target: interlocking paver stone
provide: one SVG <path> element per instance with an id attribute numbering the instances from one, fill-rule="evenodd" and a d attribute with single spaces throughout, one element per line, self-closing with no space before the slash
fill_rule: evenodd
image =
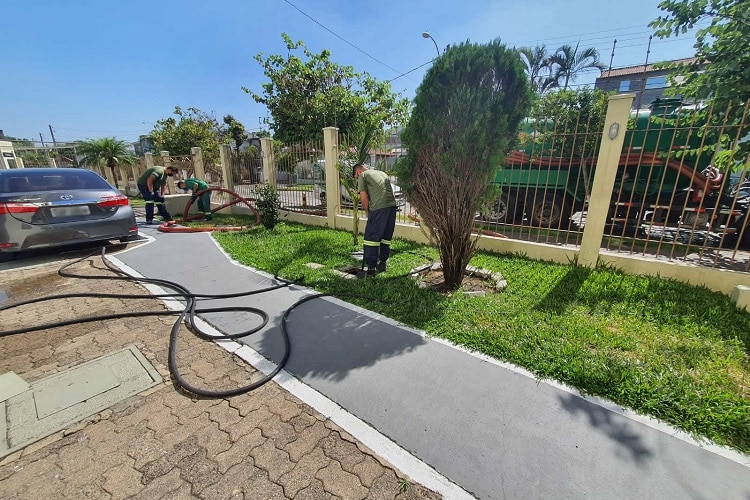
<path id="1" fill-rule="evenodd" d="M 315 477 L 321 480 L 326 491 L 346 499 L 362 499 L 366 497 L 368 493 L 367 489 L 360 482 L 357 476 L 342 469 L 341 464 L 335 461 L 331 461 L 326 467 L 318 471 Z"/>
<path id="2" fill-rule="evenodd" d="M 308 488 L 319 470 L 325 467 L 330 463 L 330 459 L 326 457 L 321 448 L 315 448 L 312 452 L 302 457 L 300 461 L 295 464 L 293 469 L 280 477 L 278 483 L 284 487 L 285 494 L 290 498 L 294 498 L 299 491 Z"/>
<path id="3" fill-rule="evenodd" d="M 0 460 L 0 498 L 38 499 L 42 498 L 87 499 L 134 498 L 162 499 L 261 499 L 418 498 L 425 490 L 433 500 L 440 497 L 420 487 L 402 492 L 394 469 L 373 455 L 369 449 L 272 381 L 251 393 L 226 399 L 199 398 L 174 389 L 167 366 L 168 336 L 174 317 L 159 316 L 78 324 L 28 334 L 0 338 L 0 372 L 12 370 L 30 382 L 134 344 L 165 378 L 164 382 L 23 449 Z M 261 377 L 259 373 L 227 351 L 187 333 L 179 338 L 178 361 L 184 378 L 197 386 L 216 389 L 239 386 Z M 3 287 L 15 301 L 57 293 L 62 283 L 67 293 L 86 292 L 146 294 L 140 285 L 120 281 L 78 280 L 57 276 L 58 265 L 45 265 L 2 273 Z M 43 318 L 36 306 L 0 312 L 1 328 L 13 328 L 58 319 L 121 311 L 165 310 L 157 300 L 64 299 L 46 304 Z M 94 260 L 74 265 L 70 270 L 89 275 L 110 274 Z"/>

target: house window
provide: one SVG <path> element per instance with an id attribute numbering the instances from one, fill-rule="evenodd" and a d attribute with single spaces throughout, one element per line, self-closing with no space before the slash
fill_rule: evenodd
<path id="1" fill-rule="evenodd" d="M 666 87 L 666 76 L 656 76 L 647 78 L 645 89 L 658 89 Z"/>
<path id="2" fill-rule="evenodd" d="M 620 82 L 619 87 L 619 92 L 625 92 L 629 90 L 630 90 L 630 80 L 624 80 Z"/>

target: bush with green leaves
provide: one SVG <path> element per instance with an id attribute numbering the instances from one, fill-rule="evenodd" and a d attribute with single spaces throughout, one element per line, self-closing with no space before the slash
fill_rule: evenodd
<path id="1" fill-rule="evenodd" d="M 279 211 L 281 204 L 280 198 L 276 189 L 272 184 L 267 183 L 256 190 L 257 198 L 255 205 L 260 215 L 261 224 L 268 229 L 273 229 L 280 220 Z"/>

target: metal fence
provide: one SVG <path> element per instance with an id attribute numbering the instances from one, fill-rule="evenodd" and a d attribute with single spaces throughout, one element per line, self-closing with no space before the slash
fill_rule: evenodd
<path id="1" fill-rule="evenodd" d="M 322 138 L 318 141 L 312 141 L 283 146 L 274 152 L 276 185 L 283 210 L 321 215 L 326 215 L 325 168 L 323 143 Z"/>
<path id="2" fill-rule="evenodd" d="M 639 110 L 631 116 L 611 198 L 602 248 L 615 253 L 645 256 L 750 272 L 750 230 L 747 226 L 750 203 L 750 158 L 738 145 L 749 138 L 746 119 L 750 101 L 683 106 L 665 99 L 648 110 Z M 580 245 L 588 213 L 588 205 L 602 132 L 588 122 L 551 120 L 538 117 L 525 123 L 520 147 L 505 160 L 496 177 L 497 197 L 477 216 L 477 230 L 498 233 L 511 238 L 562 245 Z M 726 117 L 732 112 L 744 118 L 738 123 L 728 126 Z M 715 146 L 721 142 L 726 145 L 724 150 Z"/>
<path id="3" fill-rule="evenodd" d="M 354 199 L 358 196 L 352 170 L 360 156 L 358 149 L 359 137 L 339 133 L 340 156 L 341 160 L 339 166 L 341 186 L 339 209 L 340 214 L 349 216 L 353 214 Z M 362 156 L 366 159 L 362 162 L 372 169 L 381 170 L 389 173 L 393 190 L 399 204 L 399 211 L 396 222 L 405 223 L 409 220 L 403 215 L 408 207 L 400 188 L 398 184 L 398 180 L 394 172 L 394 166 L 398 159 L 400 149 L 394 147 L 391 141 L 393 136 L 389 136 L 376 143 L 371 144 L 366 154 Z"/>

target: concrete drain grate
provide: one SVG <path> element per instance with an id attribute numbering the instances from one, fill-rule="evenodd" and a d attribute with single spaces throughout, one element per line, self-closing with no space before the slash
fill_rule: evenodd
<path id="1" fill-rule="evenodd" d="M 29 384 L 27 389 L 0 402 L 0 458 L 5 456 L 38 440 L 68 427 L 84 418 L 99 412 L 129 397 L 160 383 L 163 378 L 134 345 L 127 348 L 98 358 Z"/>

